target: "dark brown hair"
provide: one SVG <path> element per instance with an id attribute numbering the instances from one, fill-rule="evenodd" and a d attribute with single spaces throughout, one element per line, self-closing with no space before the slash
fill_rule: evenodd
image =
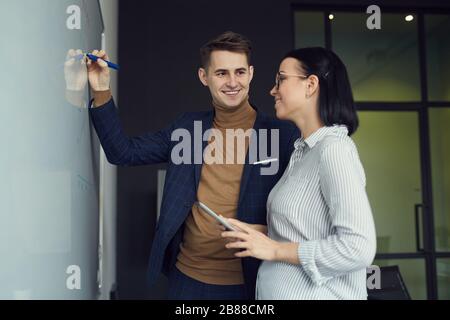
<path id="1" fill-rule="evenodd" d="M 283 59 L 288 58 L 294 58 L 299 62 L 299 66 L 306 76 L 315 75 L 319 78 L 319 114 L 321 119 L 326 126 L 331 126 L 335 124 L 344 125 L 348 128 L 349 136 L 357 130 L 359 123 L 358 115 L 354 104 L 353 95 L 346 67 L 339 57 L 333 51 L 320 47 L 308 47 L 294 50 L 285 55 Z"/>
<path id="2" fill-rule="evenodd" d="M 216 37 L 205 44 L 200 48 L 201 66 L 206 69 L 209 65 L 211 52 L 218 50 L 222 50 L 241 53 L 244 53 L 247 57 L 248 64 L 250 65 L 251 57 L 251 43 L 245 36 L 231 31 L 227 31 Z"/>

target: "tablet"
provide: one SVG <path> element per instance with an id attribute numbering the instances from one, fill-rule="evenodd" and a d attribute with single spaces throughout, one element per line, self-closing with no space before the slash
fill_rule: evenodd
<path id="1" fill-rule="evenodd" d="M 201 208 L 201 209 L 212 217 L 217 221 L 223 225 L 227 230 L 232 231 L 239 231 L 234 227 L 227 221 L 223 218 L 218 215 L 212 210 L 204 204 L 201 202 L 199 201 L 195 203 Z"/>

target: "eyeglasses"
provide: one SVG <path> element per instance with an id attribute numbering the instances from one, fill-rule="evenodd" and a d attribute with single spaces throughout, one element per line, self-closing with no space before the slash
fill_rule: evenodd
<path id="1" fill-rule="evenodd" d="M 304 78 L 304 79 L 308 78 L 308 76 L 302 75 L 293 74 L 289 74 L 278 72 L 277 71 L 275 82 L 276 89 L 279 90 L 280 85 L 281 81 L 288 77 L 295 77 Z"/>

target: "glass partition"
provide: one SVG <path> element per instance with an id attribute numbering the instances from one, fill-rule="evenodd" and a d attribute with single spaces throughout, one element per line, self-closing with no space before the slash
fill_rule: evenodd
<path id="1" fill-rule="evenodd" d="M 353 90 L 355 101 L 374 101 L 393 102 L 420 101 L 421 97 L 420 85 L 417 25 L 417 18 L 410 21 L 405 21 L 405 15 L 388 13 L 383 13 L 381 30 L 370 30 L 366 27 L 367 13 L 334 13 L 334 18 L 331 22 L 333 49 L 346 64 Z"/>

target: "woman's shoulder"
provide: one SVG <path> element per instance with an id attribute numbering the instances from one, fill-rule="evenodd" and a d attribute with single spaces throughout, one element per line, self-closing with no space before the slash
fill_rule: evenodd
<path id="1" fill-rule="evenodd" d="M 352 153 L 356 152 L 357 154 L 357 149 L 355 144 L 351 137 L 348 136 L 348 129 L 344 126 L 332 126 L 320 143 L 320 152 L 322 155 L 326 152 L 330 153 L 336 153 L 340 154 L 349 152 Z"/>
<path id="2" fill-rule="evenodd" d="M 355 168 L 360 176 L 362 182 L 365 186 L 365 173 L 359 155 L 356 144 L 354 143 L 353 139 L 346 134 L 329 134 L 321 141 L 320 148 L 320 163 L 326 167 L 335 168 L 337 163 L 340 166 L 346 166 Z"/>

